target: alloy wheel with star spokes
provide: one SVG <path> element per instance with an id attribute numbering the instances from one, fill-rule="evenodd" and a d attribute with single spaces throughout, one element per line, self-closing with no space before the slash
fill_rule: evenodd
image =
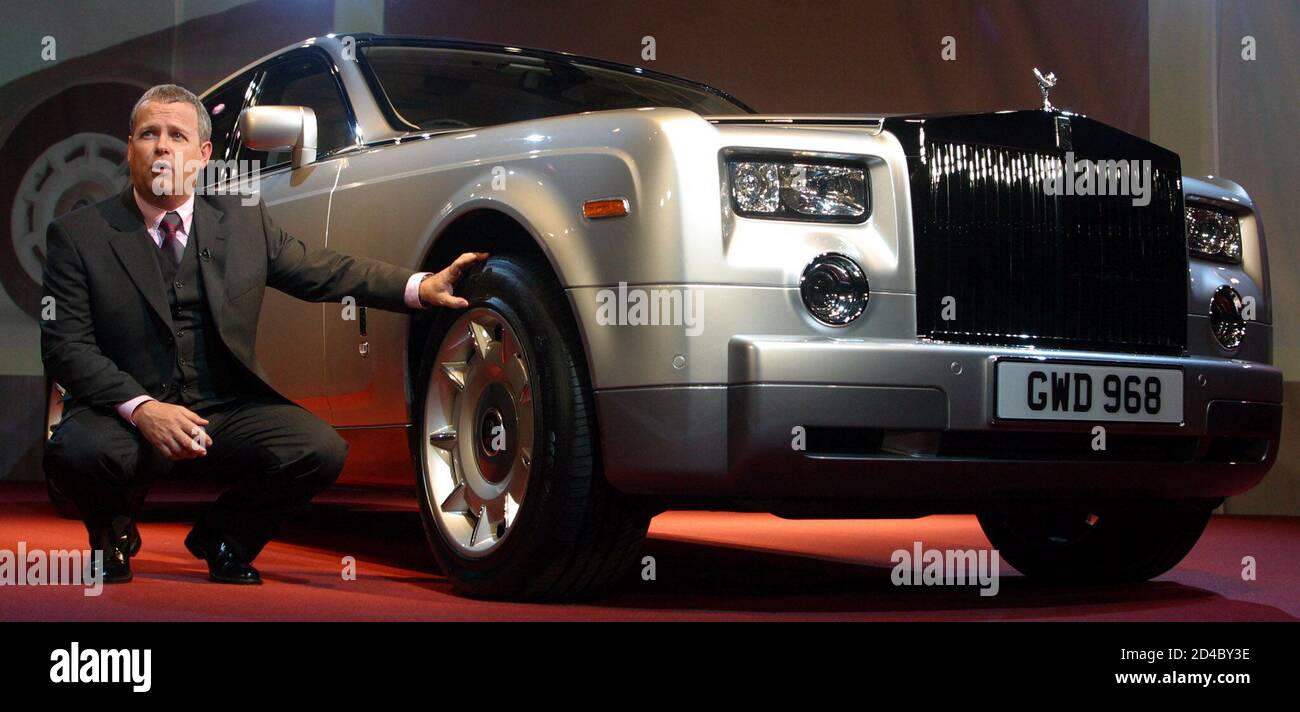
<path id="1" fill-rule="evenodd" d="M 601 469 L 596 406 L 579 333 L 568 298 L 541 256 L 497 253 L 465 275 L 454 290 L 471 304 L 465 311 L 443 309 L 431 314 L 427 331 L 416 331 L 421 350 L 411 442 L 419 467 L 417 481 L 421 518 L 433 555 L 456 590 L 477 597 L 517 600 L 571 600 L 599 595 L 632 578 L 649 522 L 646 503 L 611 488 Z"/>
<path id="2" fill-rule="evenodd" d="M 425 399 L 425 475 L 435 515 L 446 539 L 463 557 L 483 556 L 498 547 L 510 533 L 527 492 L 533 461 L 535 407 L 527 356 L 511 324 L 499 313 L 481 306 L 463 314 L 449 329 L 438 352 Z"/>

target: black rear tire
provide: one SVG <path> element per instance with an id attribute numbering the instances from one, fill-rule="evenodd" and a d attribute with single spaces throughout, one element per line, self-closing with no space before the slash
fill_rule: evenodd
<path id="1" fill-rule="evenodd" d="M 536 404 L 534 462 L 526 493 L 510 533 L 489 555 L 470 559 L 446 540 L 435 519 L 423 451 L 426 431 L 424 402 L 440 345 L 460 311 L 442 310 L 425 343 L 415 391 L 413 440 L 422 518 L 428 540 L 437 561 L 457 590 L 474 597 L 525 600 L 574 600 L 604 595 L 631 577 L 649 524 L 649 512 L 637 501 L 614 490 L 602 476 L 594 403 L 581 344 L 565 295 L 545 266 L 520 256 L 495 256 L 466 276 L 456 293 L 470 301 L 470 308 L 487 307 L 503 317 L 520 337 L 531 373 L 533 399 Z"/>
<path id="2" fill-rule="evenodd" d="M 1176 565 L 1191 551 L 1206 527 L 1216 502 L 1196 501 L 1150 501 L 1092 506 L 1068 503 L 1025 503 L 980 511 L 978 518 L 985 533 L 1002 558 L 1028 577 L 1052 583 L 1116 583 L 1145 581 L 1165 573 Z"/>

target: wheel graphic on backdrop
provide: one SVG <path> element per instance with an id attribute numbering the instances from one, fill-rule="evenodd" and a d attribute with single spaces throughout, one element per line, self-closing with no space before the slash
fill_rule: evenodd
<path id="1" fill-rule="evenodd" d="M 40 102 L 13 125 L 0 146 L 0 224 L 7 233 L 0 235 L 0 278 L 5 292 L 26 314 L 39 319 L 46 230 L 50 221 L 71 210 L 92 204 L 119 192 L 127 183 L 129 173 L 126 163 L 127 116 L 143 89 L 127 84 L 111 83 L 72 86 Z"/>
<path id="2" fill-rule="evenodd" d="M 78 133 L 46 149 L 28 169 L 19 185 L 11 212 L 10 233 L 14 251 L 23 270 L 34 283 L 40 284 L 44 263 L 46 227 L 55 218 L 69 211 L 95 203 L 122 190 L 127 182 L 126 143 L 119 138 L 97 133 Z"/>

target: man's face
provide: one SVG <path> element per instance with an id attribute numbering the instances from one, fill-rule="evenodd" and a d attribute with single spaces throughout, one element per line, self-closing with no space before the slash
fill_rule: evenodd
<path id="1" fill-rule="evenodd" d="M 136 122 L 128 142 L 128 156 L 132 183 L 136 190 L 150 202 L 165 207 L 180 206 L 194 191 L 198 175 L 209 159 L 212 149 L 210 141 L 200 141 L 198 127 L 198 118 L 195 108 L 186 102 L 161 103 L 152 101 L 146 103 L 137 114 Z"/>

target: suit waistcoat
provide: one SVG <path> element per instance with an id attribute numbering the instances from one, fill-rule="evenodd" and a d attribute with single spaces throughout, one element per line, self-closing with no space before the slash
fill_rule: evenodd
<path id="1" fill-rule="evenodd" d="M 198 260 L 196 235 L 197 221 L 192 221 L 190 233 L 179 264 L 174 264 L 162 248 L 155 251 L 163 278 L 175 333 L 176 356 L 171 376 L 172 386 L 168 389 L 163 401 L 183 405 L 192 410 L 225 404 L 260 391 L 249 383 L 243 369 L 222 342 L 209 308 Z"/>

